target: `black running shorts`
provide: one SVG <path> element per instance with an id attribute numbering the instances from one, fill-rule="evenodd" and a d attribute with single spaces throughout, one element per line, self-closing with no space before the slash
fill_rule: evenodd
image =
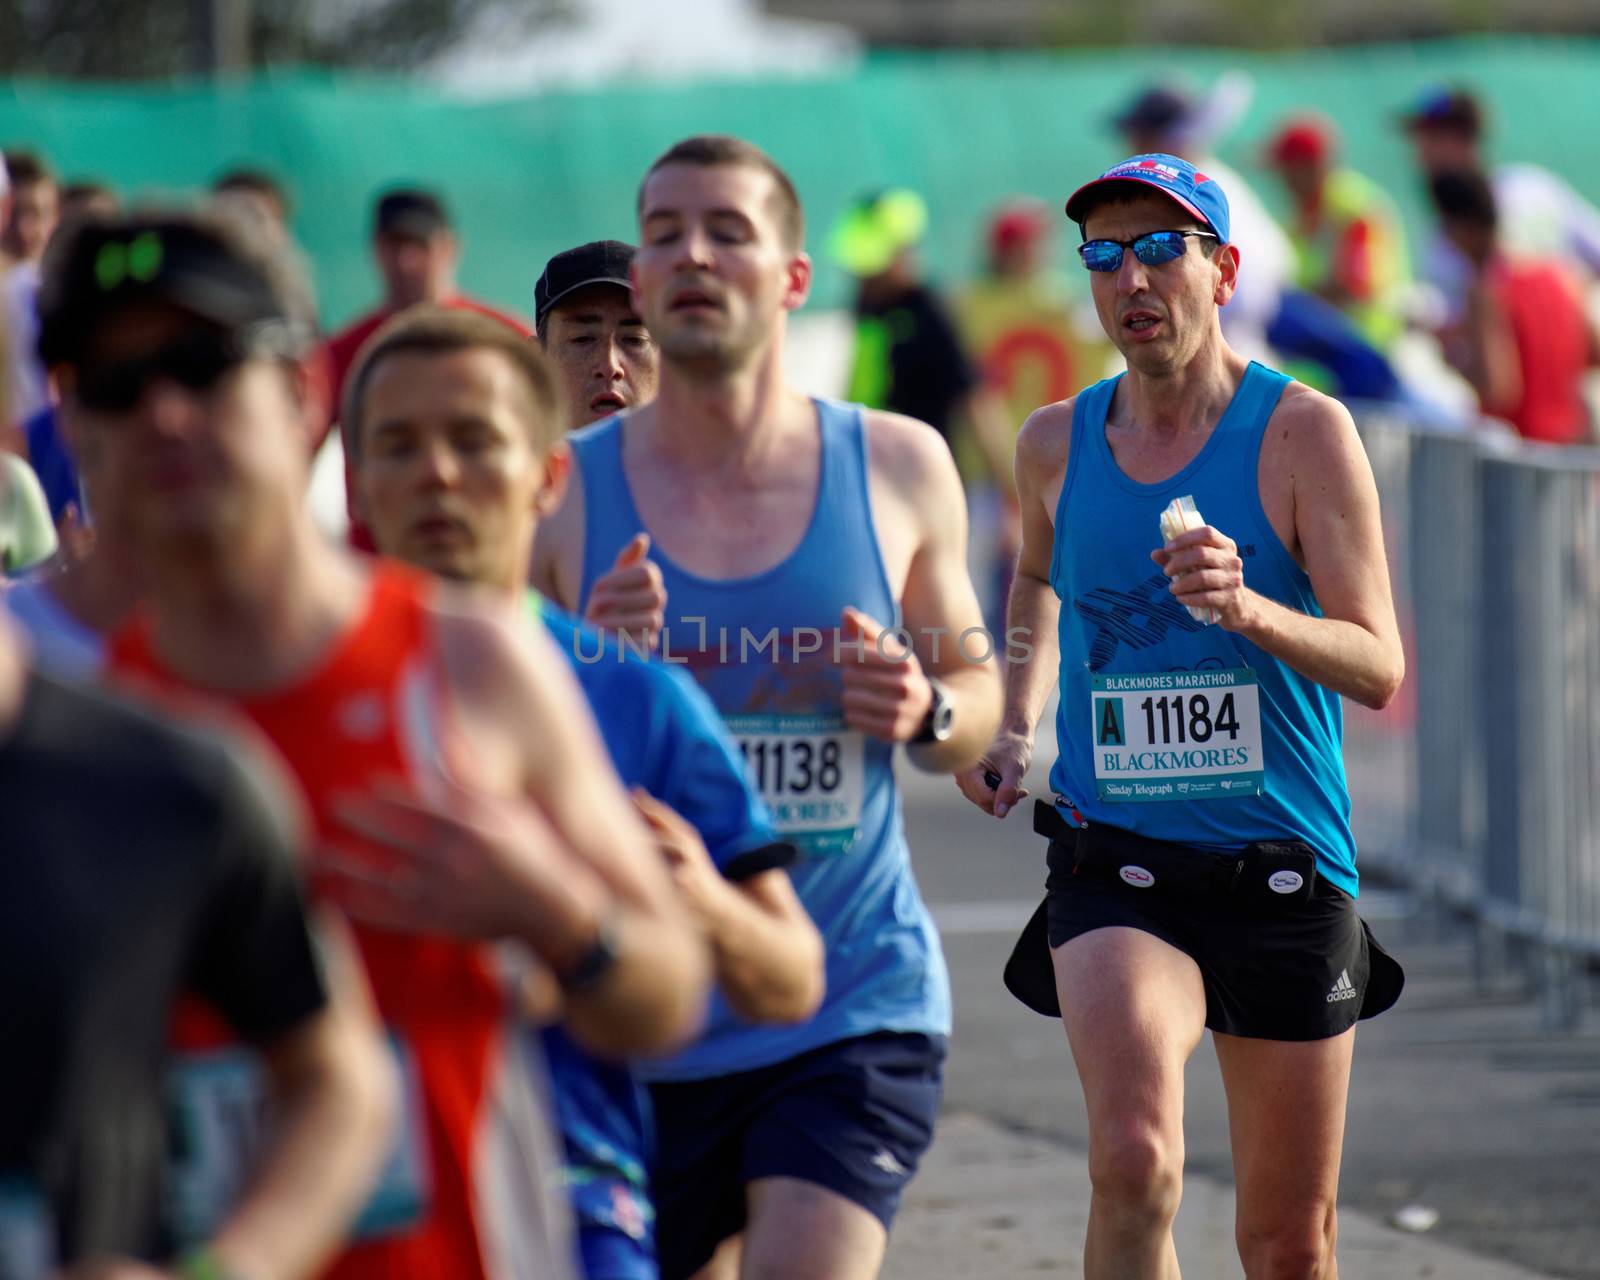
<path id="1" fill-rule="evenodd" d="M 1018 943 L 1005 977 L 1014 994 L 1041 1013 L 1060 1013 L 1049 951 L 1079 936 L 1105 927 L 1128 927 L 1151 933 L 1192 958 L 1201 972 L 1206 998 L 1205 1025 L 1213 1031 L 1244 1037 L 1296 1041 L 1329 1038 L 1391 1007 L 1405 981 L 1400 965 L 1377 943 L 1347 894 L 1316 876 L 1310 893 L 1291 901 L 1267 894 L 1186 891 L 1166 893 L 1140 876 L 1087 875 L 1070 846 L 1052 839 L 1047 854 L 1047 894 Z"/>

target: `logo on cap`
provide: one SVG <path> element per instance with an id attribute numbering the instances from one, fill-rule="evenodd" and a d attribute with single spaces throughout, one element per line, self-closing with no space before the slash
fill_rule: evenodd
<path id="1" fill-rule="evenodd" d="M 1171 181 L 1181 181 L 1183 174 L 1177 167 L 1154 159 L 1147 158 L 1139 160 L 1128 161 L 1115 166 L 1103 175 L 1101 179 L 1108 179 L 1125 174 L 1136 173 L 1143 175 L 1157 174 Z"/>
<path id="2" fill-rule="evenodd" d="M 163 247 L 159 237 L 153 230 L 141 233 L 125 244 L 120 241 L 110 241 L 100 247 L 95 259 L 94 270 L 96 281 L 102 291 L 109 292 L 128 279 L 147 284 L 159 271 L 163 258 Z"/>

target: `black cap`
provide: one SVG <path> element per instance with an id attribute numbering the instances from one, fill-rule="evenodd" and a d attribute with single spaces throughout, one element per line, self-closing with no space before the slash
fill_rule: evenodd
<path id="1" fill-rule="evenodd" d="M 1483 112 L 1476 98 L 1464 90 L 1435 86 L 1423 91 L 1400 116 L 1401 127 L 1409 132 L 1424 130 L 1452 131 L 1475 139 L 1482 135 L 1483 123 Z"/>
<path id="2" fill-rule="evenodd" d="M 430 239 L 437 232 L 449 230 L 451 225 L 445 205 L 436 193 L 420 188 L 401 188 L 388 191 L 378 199 L 374 208 L 373 230 L 375 235 L 389 234 L 422 240 Z"/>
<path id="3" fill-rule="evenodd" d="M 235 243 L 223 225 L 185 214 L 142 214 L 78 223 L 46 256 L 38 299 L 40 357 L 47 367 L 76 363 L 82 356 L 97 324 L 108 313 L 137 301 L 167 302 L 232 332 L 253 331 L 288 355 L 303 351 L 313 339 L 309 295 L 303 296 L 286 266 L 280 271 L 241 242 Z"/>
<path id="4" fill-rule="evenodd" d="M 1109 123 L 1121 133 L 1160 131 L 1181 127 L 1196 113 L 1196 105 L 1188 95 L 1179 90 L 1164 86 L 1155 86 L 1142 92 L 1110 119 Z"/>
<path id="5" fill-rule="evenodd" d="M 629 289 L 629 268 L 635 253 L 634 246 L 615 240 L 603 240 L 588 243 L 555 255 L 547 263 L 535 286 L 535 323 L 542 326 L 549 311 L 572 293 L 590 285 L 606 283 Z"/>

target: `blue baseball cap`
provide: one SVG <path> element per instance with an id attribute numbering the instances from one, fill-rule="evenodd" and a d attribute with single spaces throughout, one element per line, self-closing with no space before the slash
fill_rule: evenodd
<path id="1" fill-rule="evenodd" d="M 1095 179 L 1078 188 L 1066 202 L 1065 215 L 1081 225 L 1090 193 L 1107 184 L 1138 183 L 1152 188 L 1167 196 L 1212 230 L 1223 243 L 1228 242 L 1230 229 L 1228 201 L 1219 184 L 1179 157 L 1164 152 L 1133 156 L 1117 163 Z"/>
<path id="2" fill-rule="evenodd" d="M 1424 89 L 1400 116 L 1401 127 L 1408 132 L 1431 130 L 1452 131 L 1477 139 L 1483 132 L 1483 111 L 1475 97 L 1465 90 L 1435 85 Z"/>

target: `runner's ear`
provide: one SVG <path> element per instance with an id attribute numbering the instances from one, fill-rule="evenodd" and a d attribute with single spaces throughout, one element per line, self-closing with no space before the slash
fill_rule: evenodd
<path id="1" fill-rule="evenodd" d="M 549 449 L 542 461 L 544 477 L 534 496 L 534 510 L 537 518 L 542 519 L 560 509 L 564 501 L 571 475 L 571 451 L 564 442 L 558 442 Z"/>
<path id="2" fill-rule="evenodd" d="M 800 250 L 785 266 L 785 285 L 782 301 L 783 310 L 796 311 L 809 299 L 813 277 L 813 264 L 808 254 Z"/>
<path id="3" fill-rule="evenodd" d="M 1218 247 L 1213 256 L 1213 260 L 1219 269 L 1219 276 L 1214 296 L 1217 306 L 1224 306 L 1231 298 L 1237 286 L 1241 257 L 1238 247 L 1232 244 L 1225 244 Z"/>

